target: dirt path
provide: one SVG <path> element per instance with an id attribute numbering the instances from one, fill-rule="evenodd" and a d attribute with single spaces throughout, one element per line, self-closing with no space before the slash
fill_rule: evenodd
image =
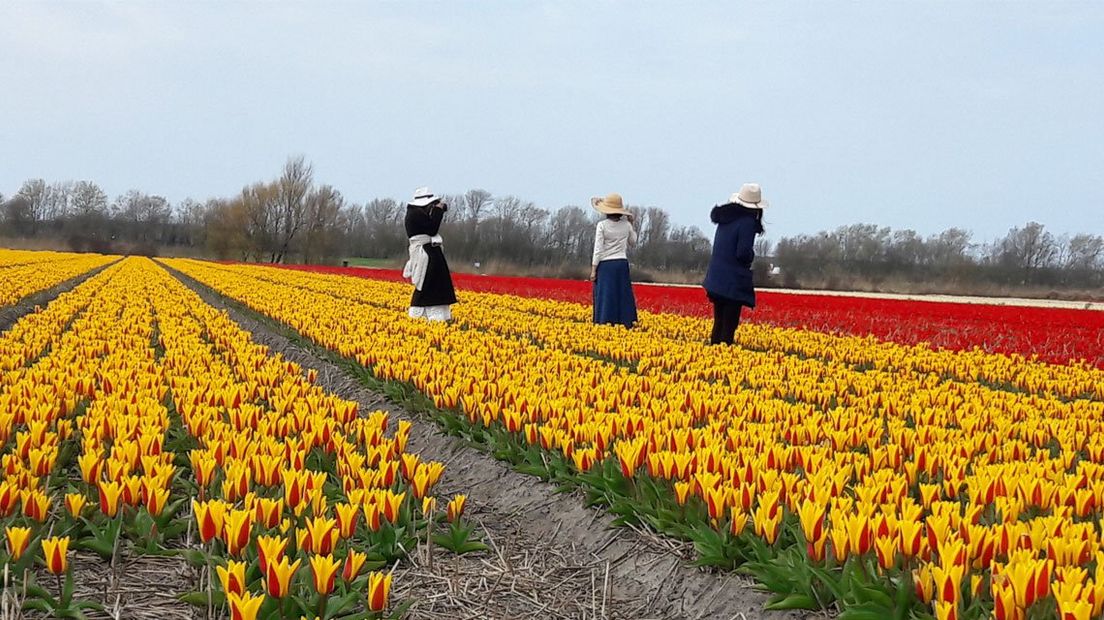
<path id="1" fill-rule="evenodd" d="M 362 411 L 382 409 L 413 424 L 409 445 L 414 453 L 446 464 L 445 474 L 436 491 L 443 499 L 460 492 L 468 495 L 466 514 L 479 524 L 491 551 L 457 557 L 439 551 L 431 569 L 420 549 L 412 563 L 396 572 L 395 596 L 418 599 L 408 617 L 422 619 L 492 618 L 497 619 L 547 618 L 582 619 L 781 619 L 804 618 L 807 614 L 762 611 L 766 597 L 741 577 L 696 569 L 687 563 L 690 547 L 647 532 L 611 527 L 611 518 L 601 510 L 585 508 L 581 496 L 557 493 L 554 486 L 522 474 L 458 438 L 441 435 L 434 423 L 395 406 L 313 352 L 289 340 L 285 329 L 257 316 L 184 275 L 170 270 L 209 304 L 225 310 L 261 344 L 308 369 L 318 370 L 320 385 L 343 398 L 359 402 Z"/>

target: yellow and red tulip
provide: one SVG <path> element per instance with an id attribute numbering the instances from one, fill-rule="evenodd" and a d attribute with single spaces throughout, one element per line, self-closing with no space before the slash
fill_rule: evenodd
<path id="1" fill-rule="evenodd" d="M 227 552 L 233 556 L 239 556 L 249 543 L 252 531 L 252 512 L 247 510 L 230 510 L 223 519 L 224 525 L 223 536 L 227 546 Z"/>
<path id="2" fill-rule="evenodd" d="M 359 510 L 357 506 L 349 503 L 339 503 L 334 506 L 337 523 L 341 538 L 347 539 L 353 536 L 356 530 L 359 517 Z"/>
<path id="3" fill-rule="evenodd" d="M 288 594 L 290 589 L 290 584 L 296 573 L 300 565 L 302 560 L 297 560 L 293 563 L 289 563 L 287 557 L 281 557 L 278 562 L 268 562 L 267 569 L 265 575 L 265 588 L 268 595 L 277 598 L 282 598 Z"/>
<path id="4" fill-rule="evenodd" d="M 321 595 L 327 595 L 333 590 L 335 577 L 341 565 L 341 561 L 335 561 L 331 555 L 314 555 L 310 560 L 310 564 L 312 571 L 314 589 Z"/>
<path id="5" fill-rule="evenodd" d="M 352 582 L 358 575 L 361 568 L 367 559 L 366 553 L 356 551 L 350 548 L 343 563 L 342 574 L 342 578 L 347 582 Z"/>
<path id="6" fill-rule="evenodd" d="M 278 561 L 283 557 L 289 541 L 286 537 L 278 537 L 262 535 L 258 537 L 256 542 L 258 554 L 259 567 L 262 573 L 267 574 L 269 565 Z"/>
<path id="7" fill-rule="evenodd" d="M 70 538 L 66 536 L 64 537 L 55 537 L 47 538 L 42 540 L 42 548 L 47 570 L 52 574 L 59 575 L 65 572 L 68 566 L 68 559 L 67 554 Z"/>
<path id="8" fill-rule="evenodd" d="M 87 502 L 86 496 L 82 493 L 69 493 L 65 495 L 65 506 L 69 515 L 75 518 L 80 516 Z"/>
<path id="9" fill-rule="evenodd" d="M 246 593 L 245 572 L 247 564 L 243 561 L 229 560 L 226 567 L 220 566 L 216 566 L 216 571 L 220 580 L 223 590 L 227 595 L 234 594 L 241 595 Z"/>
<path id="10" fill-rule="evenodd" d="M 38 490 L 23 490 L 22 495 L 23 511 L 24 515 L 35 521 L 44 522 L 48 516 L 50 504 L 50 497 L 43 492 Z"/>
<path id="11" fill-rule="evenodd" d="M 113 481 L 100 481 L 98 485 L 100 510 L 108 517 L 113 519 L 118 513 L 123 489 L 121 484 Z"/>
<path id="12" fill-rule="evenodd" d="M 227 598 L 231 613 L 231 620 L 256 620 L 259 611 L 265 600 L 265 596 L 261 594 L 254 595 L 247 592 L 242 594 L 234 593 L 228 594 Z"/>
<path id="13" fill-rule="evenodd" d="M 466 495 L 460 494 L 455 496 L 447 505 L 446 510 L 446 518 L 451 523 L 457 523 L 463 514 L 466 501 Z"/>
<path id="14" fill-rule="evenodd" d="M 193 501 L 193 508 L 201 541 L 206 543 L 216 538 L 223 532 L 226 509 L 226 504 L 216 500 L 210 500 L 203 502 Z"/>
<path id="15" fill-rule="evenodd" d="M 390 589 L 392 580 L 392 573 L 373 572 L 369 575 L 367 599 L 367 606 L 370 611 L 377 612 L 385 610 L 388 606 Z"/>
<path id="16" fill-rule="evenodd" d="M 8 552 L 12 560 L 19 560 L 28 547 L 32 534 L 32 530 L 28 527 L 8 526 L 5 531 Z"/>

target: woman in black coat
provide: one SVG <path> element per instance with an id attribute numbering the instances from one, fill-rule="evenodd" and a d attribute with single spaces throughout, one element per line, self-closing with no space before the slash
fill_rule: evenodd
<path id="1" fill-rule="evenodd" d="M 763 233 L 762 214 L 768 203 L 761 199 L 761 190 L 758 184 L 743 184 L 740 191 L 732 195 L 728 203 L 714 207 L 711 213 L 711 220 L 717 227 L 709 265 L 703 285 L 714 308 L 714 321 L 710 340 L 711 344 L 733 343 L 743 306 L 755 308 L 755 292 L 753 287 L 752 268 L 755 236 Z"/>
<path id="2" fill-rule="evenodd" d="M 447 321 L 451 319 L 451 305 L 457 302 L 450 272 L 442 248 L 443 240 L 438 233 L 447 205 L 427 188 L 418 188 L 413 199 L 408 205 L 404 223 L 406 233 L 410 241 L 408 261 L 402 274 L 415 285 L 408 313 L 411 318 L 423 318 L 433 321 Z"/>

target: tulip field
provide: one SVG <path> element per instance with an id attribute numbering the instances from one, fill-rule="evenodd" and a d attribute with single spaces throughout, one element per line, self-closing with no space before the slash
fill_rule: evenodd
<path id="1" fill-rule="evenodd" d="M 759 307 L 744 314 L 743 321 L 781 327 L 790 327 L 844 335 L 872 336 L 903 344 L 921 344 L 956 350 L 980 349 L 1063 364 L 1082 359 L 1099 368 L 1104 368 L 1104 312 L 1088 312 L 1072 309 L 924 301 L 816 294 L 796 295 L 767 289 L 758 291 Z M 583 281 L 454 274 L 456 285 L 468 291 L 497 293 L 587 304 L 591 298 L 591 284 Z M 638 305 L 652 312 L 710 317 L 713 309 L 699 288 L 638 284 L 634 287 Z M 307 266 L 290 266 L 286 268 L 401 282 L 401 272 L 394 270 Z"/>
<path id="2" fill-rule="evenodd" d="M 129 258 L 113 264 L 0 335 L 0 469 L 0 520 L 6 532 L 4 609 L 37 610 L 53 617 L 79 617 L 102 610 L 104 605 L 76 597 L 70 558 L 77 550 L 111 559 L 118 553 L 179 555 L 200 569 L 197 591 L 179 594 L 199 607 L 227 610 L 233 619 L 288 617 L 389 617 L 395 610 L 390 604 L 391 569 L 432 520 L 442 520 L 441 532 L 460 527 L 465 497 L 435 499 L 430 492 L 444 468 L 405 450 L 409 423 L 392 426 L 384 412 L 364 412 L 319 388 L 297 366 L 270 355 L 235 324 L 147 258 Z M 70 258 L 47 266 L 46 273 L 62 273 Z"/>
<path id="3" fill-rule="evenodd" d="M 11 304 L 29 295 L 49 288 L 71 279 L 95 268 L 112 262 L 115 258 L 97 255 L 73 254 L 49 252 L 20 251 L 0 249 L 0 307 Z"/>
<path id="4" fill-rule="evenodd" d="M 75 595 L 70 558 L 79 551 L 109 560 L 119 552 L 178 556 L 194 568 L 196 585 L 180 599 L 231 618 L 400 618 L 416 600 L 391 600 L 392 577 L 413 549 L 434 544 L 456 554 L 483 549 L 463 514 L 466 496 L 434 493 L 446 466 L 408 451 L 410 422 L 394 423 L 384 411 L 365 411 L 319 386 L 315 374 L 272 353 L 193 290 L 199 287 L 293 333 L 402 405 L 416 407 L 441 428 L 523 471 L 574 491 L 623 523 L 692 545 L 698 565 L 748 575 L 772 595 L 768 608 L 824 610 L 844 618 L 971 618 L 1088 620 L 1104 614 L 1104 312 L 1068 311 L 1051 315 L 1020 309 L 907 308 L 838 299 L 835 316 L 825 303 L 763 294 L 753 320 L 739 327 L 736 346 L 709 347 L 701 291 L 653 287 L 641 295 L 641 321 L 635 329 L 592 325 L 585 290 L 566 285 L 457 277 L 460 300 L 449 325 L 407 319 L 410 286 L 386 271 L 283 268 L 192 260 L 96 257 L 0 251 L 0 280 L 32 265 L 35 275 L 4 304 L 94 269 L 104 268 L 0 334 L 0 522 L 5 528 L 5 602 L 17 583 L 23 608 L 74 618 L 101 607 Z M 853 322 L 873 312 L 868 328 Z M 1064 341 L 1042 330 L 1047 321 Z"/>

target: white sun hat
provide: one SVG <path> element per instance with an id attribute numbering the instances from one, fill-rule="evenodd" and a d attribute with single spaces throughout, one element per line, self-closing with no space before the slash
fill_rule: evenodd
<path id="1" fill-rule="evenodd" d="M 436 195 L 427 187 L 421 187 L 415 190 L 413 199 L 407 204 L 414 206 L 426 206 L 438 201 L 442 198 Z"/>
<path id="2" fill-rule="evenodd" d="M 745 183 L 738 192 L 732 194 L 728 202 L 731 204 L 737 204 L 754 209 L 765 209 L 769 207 L 769 202 L 762 199 L 762 192 L 759 183 Z"/>

